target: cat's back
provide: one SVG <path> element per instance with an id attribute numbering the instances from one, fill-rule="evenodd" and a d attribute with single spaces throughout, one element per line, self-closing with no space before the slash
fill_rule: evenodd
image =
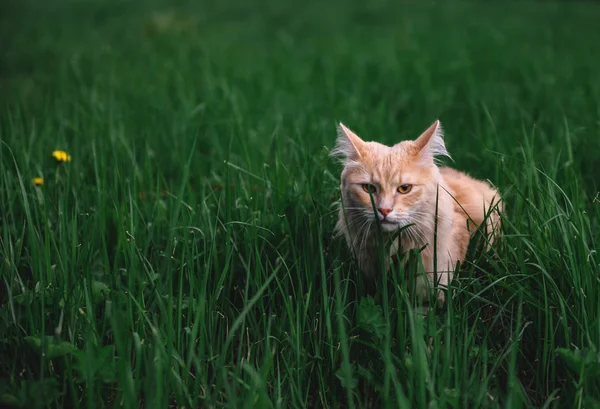
<path id="1" fill-rule="evenodd" d="M 462 211 L 463 208 L 478 225 L 483 221 L 486 212 L 491 205 L 496 205 L 500 200 L 500 196 L 497 190 L 492 187 L 489 183 L 474 178 L 465 173 L 449 167 L 440 167 L 440 172 L 446 184 L 450 189 L 453 197 L 459 203 L 454 205 L 457 211 Z M 501 204 L 498 210 L 502 211 Z"/>

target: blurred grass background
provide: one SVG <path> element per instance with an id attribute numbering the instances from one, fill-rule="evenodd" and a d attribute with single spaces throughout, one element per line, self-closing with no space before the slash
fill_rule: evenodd
<path id="1" fill-rule="evenodd" d="M 0 403 L 12 407 L 299 407 L 320 408 L 413 407 L 442 408 L 599 407 L 600 326 L 598 278 L 600 80 L 597 74 L 600 6 L 593 2 L 475 2 L 359 1 L 294 2 L 57 0 L 49 3 L 5 1 L 0 5 L 0 334 Z M 453 286 L 457 294 L 447 307 L 423 322 L 411 310 L 410 287 L 401 274 L 390 274 L 373 283 L 363 281 L 342 242 L 332 237 L 340 167 L 326 155 L 334 143 L 336 122 L 342 121 L 364 138 L 389 144 L 418 135 L 438 117 L 443 123 L 453 166 L 496 184 L 505 196 L 507 211 L 504 244 L 488 255 L 474 247 Z M 50 156 L 56 148 L 70 153 L 72 161 L 59 164 Z M 44 186 L 34 186 L 34 177 L 44 177 Z M 434 339 L 430 355 L 424 342 Z"/>

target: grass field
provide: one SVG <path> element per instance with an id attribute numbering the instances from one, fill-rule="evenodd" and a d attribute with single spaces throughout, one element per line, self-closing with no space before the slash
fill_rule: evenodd
<path id="1" fill-rule="evenodd" d="M 403 2 L 232 0 L 198 2 L 67 0 L 12 2 L 0 5 L 0 407 L 134 408 L 600 408 L 600 192 L 600 25 L 600 5 L 592 2 Z M 507 211 L 502 244 L 487 254 L 474 245 L 452 286 L 457 295 L 444 308 L 422 320 L 412 308 L 410 287 L 401 274 L 381 275 L 374 283 L 363 280 L 342 240 L 332 236 L 341 167 L 327 155 L 335 141 L 337 122 L 342 121 L 366 139 L 389 143 L 417 136 L 438 117 L 443 123 L 453 166 L 496 184 L 504 195 Z M 72 160 L 60 164 L 51 156 L 54 150 L 67 151 Z M 430 354 L 425 343 L 434 338 Z"/>

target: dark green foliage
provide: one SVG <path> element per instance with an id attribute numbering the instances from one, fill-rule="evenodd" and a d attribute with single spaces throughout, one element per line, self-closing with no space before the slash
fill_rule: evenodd
<path id="1" fill-rule="evenodd" d="M 599 403 L 600 291 L 598 241 L 600 237 L 600 100 L 599 5 L 592 3 L 315 1 L 306 3 L 269 0 L 201 2 L 62 0 L 46 2 L 6 1 L 0 8 L 0 399 L 1 407 L 372 408 L 456 408 L 597 407 Z M 367 282 L 358 272 L 342 239 L 333 238 L 341 166 L 327 156 L 335 141 L 337 121 L 342 121 L 366 139 L 389 144 L 417 136 L 438 117 L 443 123 L 453 166 L 496 184 L 507 201 L 503 240 L 487 254 L 481 241 L 474 242 L 452 286 L 446 307 L 423 318 L 413 307 L 413 265 Z M 68 152 L 73 160 L 59 165 L 50 154 L 57 148 Z M 44 186 L 34 186 L 34 177 L 44 177 Z"/>

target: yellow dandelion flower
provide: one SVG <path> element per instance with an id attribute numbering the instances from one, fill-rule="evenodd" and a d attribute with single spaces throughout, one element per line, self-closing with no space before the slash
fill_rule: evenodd
<path id="1" fill-rule="evenodd" d="M 41 177 L 37 177 L 33 178 L 33 183 L 38 186 L 42 186 L 44 183 L 44 179 Z"/>
<path id="2" fill-rule="evenodd" d="M 70 162 L 71 160 L 71 156 L 64 151 L 58 150 L 54 150 L 56 151 L 53 151 L 52 155 L 57 161 L 62 162 Z"/>

